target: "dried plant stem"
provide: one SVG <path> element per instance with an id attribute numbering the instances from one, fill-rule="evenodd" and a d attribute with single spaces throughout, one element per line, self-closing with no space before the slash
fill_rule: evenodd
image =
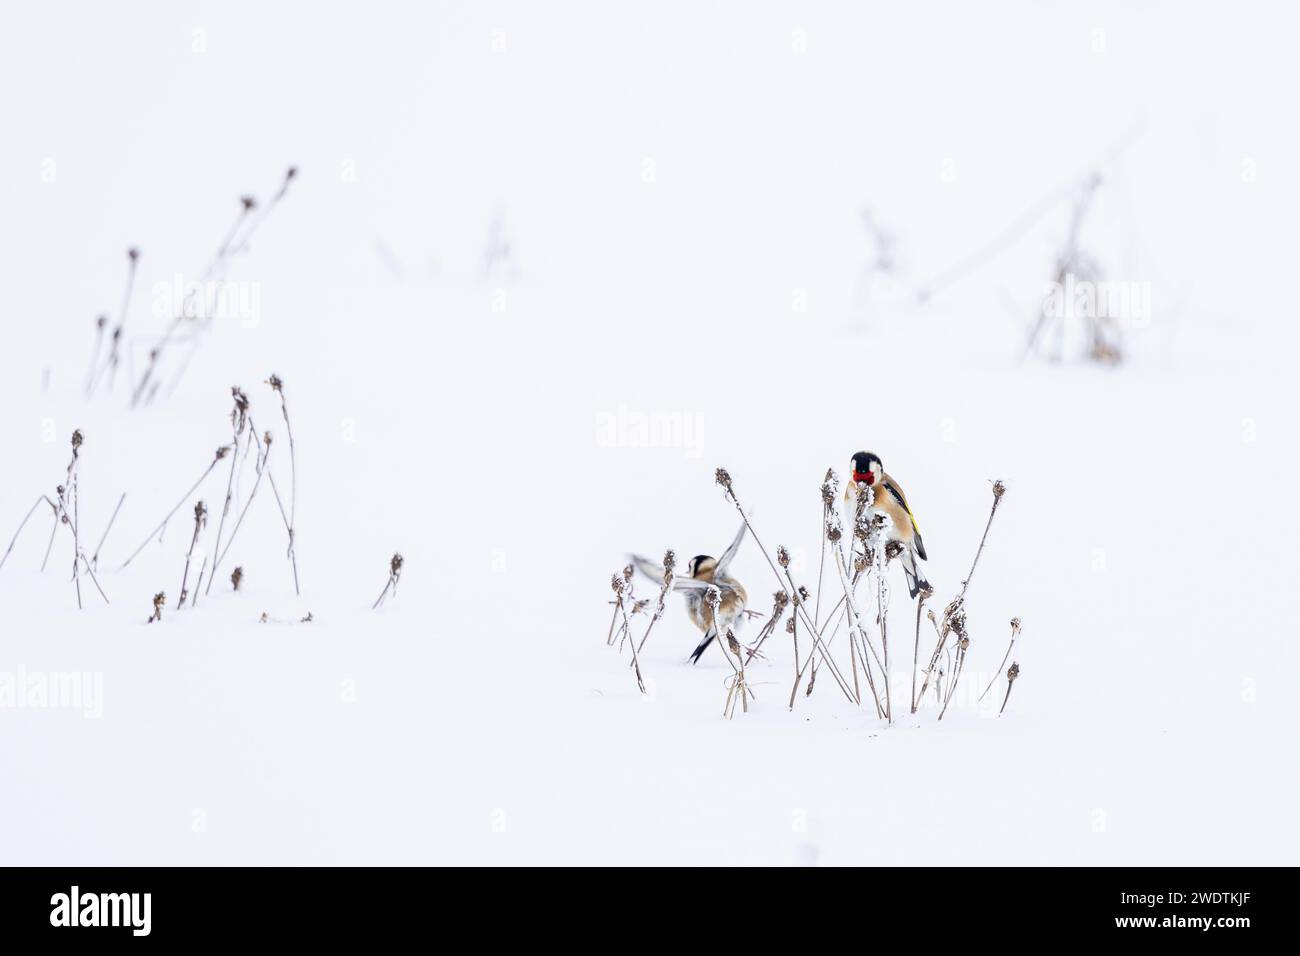
<path id="1" fill-rule="evenodd" d="M 1011 692 L 1012 687 L 1020 672 L 1018 663 L 1013 662 L 1012 666 L 1008 669 L 1007 674 L 1008 683 L 1006 692 L 1003 703 L 999 711 L 999 717 L 1004 712 Z"/>
<path id="2" fill-rule="evenodd" d="M 72 486 L 71 491 L 73 503 L 73 520 L 72 529 L 74 540 L 73 578 L 77 596 L 78 610 L 82 609 L 82 601 L 79 570 L 81 553 L 78 528 L 79 520 L 79 498 L 77 477 L 74 472 L 76 455 L 74 451 L 74 466 L 70 468 Z"/>
<path id="3" fill-rule="evenodd" d="M 663 616 L 666 606 L 667 597 L 671 590 L 674 577 L 675 559 L 674 551 L 670 550 L 665 553 L 664 564 L 664 577 L 657 601 L 656 608 L 636 650 L 638 655 L 643 648 L 658 620 Z"/>
<path id="4" fill-rule="evenodd" d="M 910 713 L 915 714 L 917 709 L 917 692 L 916 683 L 919 664 L 919 635 L 925 597 L 924 591 L 918 595 L 914 643 L 914 656 L 910 697 L 911 705 Z"/>
<path id="5" fill-rule="evenodd" d="M 273 373 L 269 381 L 272 387 L 280 396 L 282 413 L 285 423 L 289 446 L 291 474 L 290 503 L 288 519 L 290 540 L 290 550 L 292 554 L 294 541 L 294 530 L 296 526 L 296 457 L 295 444 L 282 381 Z"/>
<path id="6" fill-rule="evenodd" d="M 218 569 L 230 550 L 255 497 L 263 475 L 266 471 L 271 447 L 269 432 L 266 437 L 265 447 L 259 440 L 257 458 L 255 462 L 256 476 L 253 487 L 236 520 L 224 549 L 214 557 L 212 573 L 209 579 L 208 594 Z"/>
<path id="7" fill-rule="evenodd" d="M 626 633 L 628 639 L 627 643 L 631 650 L 632 661 L 636 680 L 639 691 L 644 695 L 647 691 L 639 663 L 639 659 L 624 596 L 630 582 L 630 573 L 622 577 L 616 575 L 612 577 L 611 584 L 616 595 L 617 603 L 616 610 L 621 614 L 622 620 L 621 633 Z"/>
<path id="8" fill-rule="evenodd" d="M 940 630 L 932 611 L 929 617 L 938 637 L 937 643 L 928 666 L 925 672 L 925 676 L 920 693 L 915 702 L 919 706 L 929 685 L 931 679 L 935 672 L 939 659 L 943 653 L 946 643 L 947 633 Z"/>
<path id="9" fill-rule="evenodd" d="M 944 699 L 944 703 L 938 718 L 942 720 L 958 686 L 969 644 L 969 639 L 963 637 L 958 645 L 955 666 Z"/>
<path id="10" fill-rule="evenodd" d="M 207 565 L 207 556 L 205 553 L 196 580 L 196 584 L 191 604 L 192 609 L 197 607 L 202 582 Z"/>
<path id="11" fill-rule="evenodd" d="M 380 595 L 372 606 L 372 610 L 378 609 L 390 591 L 395 595 L 404 560 L 400 553 L 395 553 L 390 560 L 388 581 Z"/>
<path id="12" fill-rule="evenodd" d="M 48 504 L 54 512 L 56 523 L 55 527 L 57 530 L 58 509 L 46 495 L 39 495 L 15 532 L 4 555 L 0 560 L 0 569 L 3 567 L 14 547 L 23 529 L 42 502 Z"/>
<path id="13" fill-rule="evenodd" d="M 91 565 L 97 567 L 97 561 L 99 553 L 115 521 L 126 496 L 126 492 L 123 492 L 98 543 L 94 553 L 91 558 Z"/>
<path id="14" fill-rule="evenodd" d="M 1010 641 L 1004 657 L 995 672 L 989 683 L 979 697 L 978 702 L 982 701 L 998 678 L 1002 673 L 1017 640 L 1021 624 L 1020 618 L 1013 618 L 1011 622 L 1012 631 Z"/>
<path id="15" fill-rule="evenodd" d="M 860 638 L 874 656 L 875 651 L 865 633 L 853 594 L 853 590 L 844 563 L 844 555 L 842 545 L 832 541 L 832 556 L 843 587 L 850 626 L 850 641 L 853 628 L 858 631 Z M 867 681 L 879 716 L 891 719 L 887 708 L 881 701 L 874 680 L 868 667 L 867 674 Z M 879 658 L 876 663 L 880 664 Z"/>
<path id="16" fill-rule="evenodd" d="M 295 594 L 299 594 L 298 573 L 296 562 L 296 557 L 293 546 L 294 532 L 288 515 L 285 510 L 275 481 L 274 474 L 268 471 L 268 479 L 270 484 L 289 539 L 289 544 L 286 555 L 291 563 L 295 589 Z"/>
<path id="17" fill-rule="evenodd" d="M 224 524 L 232 502 L 235 476 L 239 459 L 238 449 L 241 432 L 247 424 L 246 401 L 238 389 L 231 389 L 235 396 L 236 405 L 232 415 L 233 439 L 232 443 L 231 466 L 225 498 L 215 541 L 214 554 L 220 555 Z M 209 589 L 215 576 L 214 574 L 209 580 Z"/>
<path id="18" fill-rule="evenodd" d="M 814 650 L 819 650 L 826 662 L 830 665 L 832 673 L 845 696 L 850 702 L 859 703 L 854 698 L 852 692 L 839 669 L 820 640 L 817 628 L 812 622 L 803 606 L 803 602 L 787 568 L 783 582 L 781 572 L 767 550 L 762 544 L 732 487 L 731 479 L 724 469 L 718 469 L 717 480 L 724 487 L 727 497 L 740 514 L 749 531 L 782 587 L 789 586 L 787 592 L 795 606 L 796 613 L 803 617 L 805 625 L 813 638 Z"/>
<path id="19" fill-rule="evenodd" d="M 221 459 L 232 450 L 227 446 L 221 446 L 213 460 L 202 475 L 150 533 L 139 546 L 121 566 L 118 570 L 123 570 L 131 563 L 156 535 L 162 531 L 173 516 L 185 503 L 211 473 Z"/>
<path id="20" fill-rule="evenodd" d="M 188 575 L 194 550 L 206 518 L 206 508 L 203 502 L 199 501 L 195 508 L 195 525 L 191 543 L 187 553 L 177 606 L 178 611 L 183 607 L 187 596 L 187 587 Z"/>
<path id="21" fill-rule="evenodd" d="M 964 581 L 958 600 L 964 599 L 981 555 L 993 520 L 1006 488 L 1001 481 L 994 481 L 993 486 L 994 497 L 993 504 L 970 571 Z"/>

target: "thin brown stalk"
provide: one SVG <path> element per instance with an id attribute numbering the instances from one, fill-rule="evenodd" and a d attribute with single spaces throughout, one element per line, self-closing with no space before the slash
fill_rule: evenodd
<path id="1" fill-rule="evenodd" d="M 42 502 L 48 504 L 55 513 L 57 530 L 57 508 L 50 500 L 47 495 L 39 495 L 15 532 L 4 555 L 0 560 L 0 569 L 3 567 L 14 547 L 23 529 Z"/>
<path id="2" fill-rule="evenodd" d="M 120 567 L 119 571 L 125 569 L 153 539 L 155 535 L 161 532 L 177 511 L 199 487 L 223 458 L 232 451 L 231 447 L 222 445 L 218 448 L 212 461 L 204 472 L 185 494 Z"/>
<path id="3" fill-rule="evenodd" d="M 1011 621 L 1011 636 L 1009 644 L 1005 654 L 989 683 L 979 697 L 978 703 L 982 701 L 998 678 L 1002 674 L 1002 670 L 1010 656 L 1016 642 L 1021 626 L 1021 622 L 1019 618 L 1013 618 Z"/>
<path id="4" fill-rule="evenodd" d="M 817 628 L 808 616 L 788 568 L 788 554 L 783 563 L 785 570 L 785 581 L 782 580 L 782 574 L 766 549 L 762 544 L 734 491 L 729 473 L 723 468 L 717 468 L 714 478 L 724 489 L 728 498 L 740 514 L 755 542 L 782 586 L 789 585 L 787 593 L 791 595 L 797 613 L 803 617 L 805 625 L 812 636 L 815 650 L 819 650 L 825 660 L 830 666 L 837 683 L 847 699 L 851 702 L 857 703 L 854 698 L 852 692 L 840 671 L 820 640 Z"/>
<path id="5" fill-rule="evenodd" d="M 126 496 L 124 491 L 121 495 L 117 504 L 91 558 L 91 565 L 97 567 L 97 561 L 99 553 L 114 523 Z"/>

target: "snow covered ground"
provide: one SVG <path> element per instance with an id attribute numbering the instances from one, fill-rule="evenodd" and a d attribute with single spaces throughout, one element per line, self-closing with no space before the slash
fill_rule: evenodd
<path id="1" fill-rule="evenodd" d="M 1284 14 L 1185 4 L 1011 5 L 994 19 L 972 6 L 660 4 L 633 12 L 573 3 L 548 12 L 523 4 L 368 5 L 291 15 L 254 4 L 157 4 L 117 13 L 91 4 L 30 9 L 0 41 L 0 121 L 0 269 L 7 302 L 0 353 L 0 548 L 36 498 L 60 483 L 79 427 L 81 526 L 96 540 L 123 491 L 127 497 L 99 560 L 108 607 L 87 587 L 78 612 L 66 533 L 40 574 L 51 519 L 39 510 L 0 572 L 0 730 L 8 770 L 0 804 L 0 863 L 945 863 L 1294 864 L 1296 592 L 1294 316 L 1288 295 L 1300 151 L 1284 90 L 1295 87 Z M 813 585 L 823 473 L 862 447 L 878 452 L 918 512 L 940 607 L 961 587 L 989 510 L 991 478 L 1009 486 L 969 594 L 971 688 L 982 688 L 1022 617 L 1021 678 L 1001 719 L 961 693 L 940 725 L 932 708 L 889 726 L 844 701 L 829 678 L 787 711 L 792 649 L 778 634 L 750 676 L 758 698 L 749 714 L 720 719 L 727 667 L 716 653 L 686 665 L 697 636 L 676 599 L 643 655 L 648 696 L 606 640 L 610 576 L 630 552 L 718 553 L 738 523 L 712 476 L 725 465 L 768 548 L 784 543 Z M 1068 225 L 1060 202 L 996 256 L 919 307 L 909 294 L 1092 168 L 1119 141 L 1081 238 L 1113 279 L 1144 284 L 1152 314 L 1126 324 L 1126 360 L 1115 368 L 1021 360 L 1024 338 Z M 116 569 L 229 439 L 230 385 L 247 391 L 258 427 L 276 434 L 271 466 L 282 491 L 289 476 L 271 372 L 284 378 L 298 458 L 297 597 L 275 500 L 260 489 L 229 560 L 247 572 L 236 594 L 225 571 L 197 608 L 176 609 L 194 499 L 124 572 Z M 166 324 L 170 289 L 197 278 L 248 192 L 266 201 L 291 163 L 300 175 L 230 271 L 251 310 L 219 321 L 173 394 L 132 410 L 124 382 L 84 399 L 96 314 L 117 318 L 129 245 L 142 251 L 128 335 L 137 373 Z M 863 207 L 897 237 L 895 282 L 872 282 Z M 734 568 L 764 612 L 777 582 L 750 540 Z M 77 706 L 41 706 L 30 689 L 76 673 Z M 893 654 L 912 641 L 901 574 L 894 579 Z M 398 595 L 372 612 L 395 549 L 406 557 Z M 226 485 L 221 467 L 201 489 L 214 531 Z M 161 623 L 145 625 L 158 590 L 169 594 Z"/>

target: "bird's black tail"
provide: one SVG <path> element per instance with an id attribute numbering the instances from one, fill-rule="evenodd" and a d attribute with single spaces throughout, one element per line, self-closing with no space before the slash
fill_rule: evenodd
<path id="1" fill-rule="evenodd" d="M 904 551 L 903 557 L 903 566 L 906 580 L 909 590 L 909 597 L 915 600 L 921 588 L 930 586 L 919 567 L 914 552 L 909 548 Z"/>
<path id="2" fill-rule="evenodd" d="M 706 633 L 702 641 L 693 652 L 690 658 L 692 664 L 698 663 L 698 660 L 707 648 L 713 642 L 717 635 L 716 629 L 711 627 Z"/>

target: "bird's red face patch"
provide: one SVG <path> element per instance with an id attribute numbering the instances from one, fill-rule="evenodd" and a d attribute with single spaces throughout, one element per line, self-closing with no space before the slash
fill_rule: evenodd
<path id="1" fill-rule="evenodd" d="M 869 471 L 863 471 L 853 470 L 853 480 L 856 482 L 864 482 L 869 485 L 873 484 L 874 480 L 874 474 Z"/>

